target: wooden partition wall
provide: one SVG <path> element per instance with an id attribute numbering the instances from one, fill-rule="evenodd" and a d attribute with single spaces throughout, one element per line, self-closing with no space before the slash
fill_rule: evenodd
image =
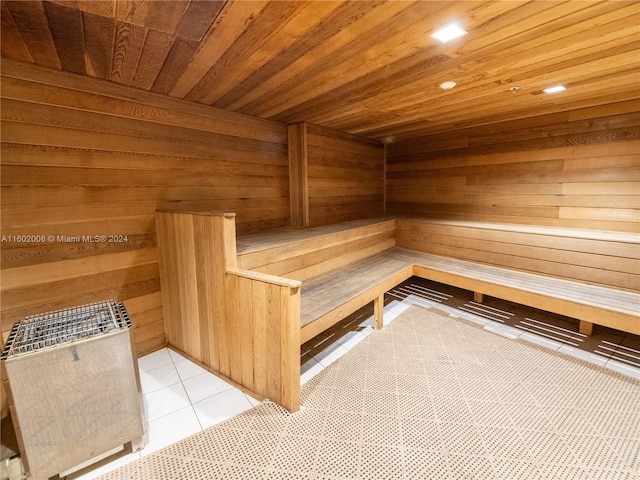
<path id="1" fill-rule="evenodd" d="M 2 145 L 1 157 L 2 238 L 2 332 L 6 333 L 13 323 L 27 315 L 113 297 L 124 301 L 134 324 L 136 342 L 140 355 L 165 345 L 154 216 L 155 209 L 177 200 L 206 202 L 210 208 L 236 211 L 239 232 L 249 233 L 289 224 L 287 133 L 286 125 L 227 112 L 89 78 L 38 68 L 33 65 L 2 59 Z"/>
<path id="2" fill-rule="evenodd" d="M 163 308 L 168 343 L 261 399 L 268 398 L 295 413 L 300 407 L 300 290 L 301 282 L 237 268 L 235 214 L 200 212 L 160 212 L 156 214 L 162 285 Z"/>
<path id="3" fill-rule="evenodd" d="M 389 215 L 411 215 L 452 220 L 465 220 L 629 232 L 640 232 L 640 102 L 636 100 L 509 122 L 493 124 L 471 129 L 444 132 L 387 146 L 386 207 Z"/>
<path id="4" fill-rule="evenodd" d="M 364 218 L 380 216 L 384 214 L 384 146 L 379 142 L 332 129 L 303 122 L 289 126 L 289 153 L 291 169 L 291 200 L 292 226 L 318 226 Z"/>

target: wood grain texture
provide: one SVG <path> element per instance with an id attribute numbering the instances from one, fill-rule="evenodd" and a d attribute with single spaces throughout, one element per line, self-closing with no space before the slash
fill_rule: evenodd
<path id="1" fill-rule="evenodd" d="M 306 122 L 387 142 L 401 141 L 433 134 L 585 108 L 599 107 L 640 98 L 638 91 L 640 36 L 637 28 L 640 15 L 635 1 L 573 2 L 397 1 L 373 0 L 364 2 L 334 1 L 154 1 L 140 0 L 112 1 L 6 0 L 2 1 L 2 55 L 65 71 L 82 71 L 84 56 L 87 75 L 156 91 L 179 98 L 290 124 Z M 454 19 L 469 33 L 462 38 L 442 45 L 429 35 Z M 568 87 L 567 91 L 554 95 L 540 94 L 544 88 L 560 83 Z M 457 87 L 445 92 L 437 86 L 445 80 L 456 80 Z M 341 208 L 330 206 L 337 217 Z"/>
<path id="2" fill-rule="evenodd" d="M 308 177 L 307 176 L 309 213 L 309 226 L 323 225 L 370 217 L 377 217 L 384 214 L 384 175 L 385 153 L 383 145 L 378 142 L 320 126 L 307 124 L 306 146 Z"/>
<path id="3" fill-rule="evenodd" d="M 269 398 L 293 412 L 300 408 L 300 352 L 299 348 L 300 282 L 236 268 L 235 215 L 222 213 L 159 211 L 156 215 L 162 284 L 163 307 L 166 335 L 170 345 L 260 398 Z"/>
<path id="4" fill-rule="evenodd" d="M 2 235 L 9 236 L 2 244 L 2 332 L 8 331 L 13 323 L 27 315 L 113 297 L 119 298 L 131 306 L 138 354 L 145 354 L 165 344 L 154 213 L 160 206 L 204 201 L 212 209 L 230 209 L 238 213 L 238 232 L 250 233 L 289 224 L 289 190 L 286 125 L 229 113 L 62 72 L 54 72 L 4 58 L 2 62 L 2 186 Z M 35 242 L 23 242 L 24 235 L 44 235 Z M 213 340 L 211 336 L 192 340 L 203 345 Z M 112 237 L 112 241 L 95 241 L 96 236 Z"/>
<path id="5" fill-rule="evenodd" d="M 386 206 L 388 214 L 415 215 L 436 218 L 632 232 L 640 232 L 640 118 L 636 113 L 640 104 L 635 101 L 614 104 L 605 109 L 580 109 L 564 113 L 483 127 L 453 131 L 387 146 Z"/>
<path id="6" fill-rule="evenodd" d="M 640 291 L 640 239 L 635 234 L 612 232 L 571 230 L 551 227 L 531 227 L 491 223 L 398 218 L 397 245 L 405 248 L 523 271 L 563 278 L 625 290 Z"/>
<path id="7" fill-rule="evenodd" d="M 396 225 L 395 220 L 389 219 L 365 219 L 357 221 L 346 222 L 333 226 L 327 226 L 305 229 L 283 229 L 252 235 L 238 237 L 238 264 L 241 268 L 304 281 L 323 274 L 349 263 L 362 259 L 394 246 Z"/>
<path id="8" fill-rule="evenodd" d="M 309 227 L 309 182 L 308 159 L 308 146 L 307 123 L 301 123 L 289 125 L 288 133 L 289 170 L 290 186 L 291 226 L 300 227 Z"/>

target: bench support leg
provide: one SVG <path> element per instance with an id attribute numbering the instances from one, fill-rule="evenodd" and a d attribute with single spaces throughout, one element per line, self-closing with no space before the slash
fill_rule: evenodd
<path id="1" fill-rule="evenodd" d="M 384 300 L 384 294 L 374 299 L 374 329 L 379 330 L 383 328 L 383 322 Z"/>
<path id="2" fill-rule="evenodd" d="M 593 323 L 581 320 L 580 319 L 579 328 L 579 333 L 580 333 L 587 336 L 592 336 L 593 330 Z"/>
<path id="3" fill-rule="evenodd" d="M 474 292 L 473 296 L 474 300 L 474 302 L 478 303 L 482 303 L 484 295 L 482 293 L 478 292 Z"/>

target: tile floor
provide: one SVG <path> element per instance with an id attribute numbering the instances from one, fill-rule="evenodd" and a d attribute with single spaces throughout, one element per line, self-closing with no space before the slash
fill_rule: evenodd
<path id="1" fill-rule="evenodd" d="M 608 329 L 596 327 L 593 337 L 585 337 L 577 333 L 577 321 L 496 299 L 486 298 L 483 304 L 473 302 L 471 293 L 444 285 L 413 278 L 387 293 L 384 318 L 385 324 L 392 321 L 412 304 L 441 309 L 451 315 L 480 324 L 483 328 L 508 337 L 528 340 L 640 379 L 640 337 Z M 91 480 L 107 472 L 223 421 L 258 404 L 253 398 L 169 349 L 165 348 L 138 359 L 145 411 L 146 443 L 144 449 L 135 453 L 117 452 L 101 461 L 66 475 L 66 480 Z M 346 352 L 373 330 L 373 308 L 364 308 L 344 321 L 301 346 L 301 380 L 303 384 Z"/>

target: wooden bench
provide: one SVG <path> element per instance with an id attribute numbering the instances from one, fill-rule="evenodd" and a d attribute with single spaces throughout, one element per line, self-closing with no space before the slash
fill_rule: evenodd
<path id="1" fill-rule="evenodd" d="M 396 246 L 416 239 L 406 233 L 422 226 L 407 224 L 415 220 L 369 219 L 317 228 L 287 229 L 235 238 L 234 215 L 197 212 L 173 214 L 159 212 L 157 217 L 164 309 L 167 337 L 170 344 L 261 398 L 270 398 L 291 411 L 299 409 L 299 345 L 370 302 L 374 302 L 375 327 L 382 327 L 383 295 L 389 289 L 414 275 L 473 291 L 477 300 L 489 295 L 580 319 L 588 328 L 594 322 L 640 335 L 639 294 L 631 289 L 614 288 L 460 259 Z"/>
<path id="2" fill-rule="evenodd" d="M 591 335 L 593 323 L 637 334 L 640 330 L 638 315 L 640 306 L 640 235 L 632 233 L 465 221 L 433 220 L 418 218 L 397 218 L 397 246 L 408 249 L 472 262 L 468 268 L 472 268 L 477 264 L 501 267 L 487 280 L 499 283 L 488 290 L 481 285 L 473 286 L 456 285 L 475 291 L 484 289 L 483 293 L 578 319 L 581 333 Z M 435 280 L 454 285 L 455 277 L 439 274 Z M 442 268 L 452 273 L 456 264 L 448 260 Z M 519 273 L 531 273 L 537 276 L 526 276 Z M 557 282 L 556 279 L 564 279 L 570 282 Z"/>
<path id="3" fill-rule="evenodd" d="M 382 310 L 385 292 L 413 275 L 413 267 L 406 262 L 380 255 L 395 246 L 396 224 L 395 219 L 365 219 L 323 227 L 302 229 L 286 228 L 264 234 L 237 237 L 238 267 L 302 281 L 300 317 L 300 340 L 302 344 L 368 303 L 374 302 L 376 328 L 382 328 Z"/>

